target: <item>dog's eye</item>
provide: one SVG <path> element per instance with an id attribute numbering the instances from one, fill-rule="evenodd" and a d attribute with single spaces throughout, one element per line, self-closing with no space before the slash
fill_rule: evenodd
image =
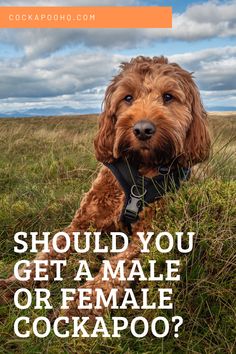
<path id="1" fill-rule="evenodd" d="M 124 100 L 128 103 L 132 103 L 133 99 L 133 97 L 134 96 L 128 95 L 124 97 Z"/>
<path id="2" fill-rule="evenodd" d="M 163 99 L 164 103 L 167 103 L 173 100 L 174 98 L 172 94 L 168 93 L 164 93 L 163 95 Z"/>

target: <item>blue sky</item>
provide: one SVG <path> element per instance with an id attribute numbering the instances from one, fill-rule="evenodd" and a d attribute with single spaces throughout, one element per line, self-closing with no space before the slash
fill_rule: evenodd
<path id="1" fill-rule="evenodd" d="M 200 88 L 204 104 L 208 110 L 236 110 L 236 0 L 228 1 L 211 0 L 207 1 L 157 0 L 47 0 L 35 0 L 34 6 L 53 5 L 57 6 L 112 5 L 128 5 L 132 6 L 145 5 L 161 5 L 172 6 L 173 12 L 173 28 L 165 30 L 161 29 L 119 29 L 115 30 L 103 29 L 0 29 L 0 116 L 21 116 L 39 114 L 56 114 L 94 112 L 99 112 L 105 89 L 111 78 L 117 71 L 120 61 L 129 60 L 132 56 L 141 55 L 153 56 L 163 54 L 173 61 L 177 62 L 188 70 L 195 73 L 196 81 Z M 31 6 L 31 0 L 0 0 L 0 6 L 27 6 Z"/>

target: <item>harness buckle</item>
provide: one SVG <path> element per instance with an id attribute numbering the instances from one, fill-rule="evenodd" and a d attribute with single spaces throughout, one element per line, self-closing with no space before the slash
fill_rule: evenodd
<path id="1" fill-rule="evenodd" d="M 138 215 L 141 209 L 144 195 L 148 192 L 147 191 L 146 188 L 142 194 L 140 194 L 136 185 L 134 185 L 131 187 L 130 198 L 124 211 L 124 215 L 127 220 L 129 220 L 130 223 L 134 222 L 138 219 Z M 135 193 L 135 187 L 138 192 L 139 193 Z"/>

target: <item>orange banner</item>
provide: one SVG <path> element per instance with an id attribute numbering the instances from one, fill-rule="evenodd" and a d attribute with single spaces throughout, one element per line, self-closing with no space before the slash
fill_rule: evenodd
<path id="1" fill-rule="evenodd" d="M 0 28 L 172 28 L 172 7 L 145 6 L 125 7 L 116 6 L 111 7 L 105 6 L 95 7 L 0 7 Z"/>

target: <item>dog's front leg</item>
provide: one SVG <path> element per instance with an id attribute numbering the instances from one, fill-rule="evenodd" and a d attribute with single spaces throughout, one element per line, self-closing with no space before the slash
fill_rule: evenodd
<path id="1" fill-rule="evenodd" d="M 112 289 L 117 289 L 117 304 L 123 298 L 126 288 L 129 288 L 130 284 L 128 280 L 121 280 L 119 276 L 113 279 L 110 275 L 108 280 L 104 280 L 104 266 L 101 266 L 100 270 L 93 280 L 87 282 L 79 288 L 89 289 L 89 299 L 87 302 L 88 306 L 92 303 L 91 309 L 79 309 L 80 298 L 80 294 L 78 291 L 73 300 L 68 303 L 68 309 L 55 312 L 55 318 L 60 312 L 60 315 L 69 317 L 76 316 L 84 316 L 89 317 L 91 321 L 94 321 L 96 316 L 102 316 L 111 307 L 106 307 L 102 303 L 100 308 L 95 308 L 96 302 L 96 289 L 102 289 L 105 298 L 107 299 Z M 124 271 L 125 279 L 129 276 L 131 265 L 132 267 L 132 260 L 137 259 L 139 256 L 142 248 L 142 244 L 137 234 L 138 231 L 142 231 L 146 232 L 150 230 L 151 222 L 155 211 L 151 208 L 146 208 L 140 215 L 140 221 L 133 225 L 132 235 L 130 236 L 131 240 L 126 250 L 118 255 L 114 256 L 109 259 L 113 272 L 117 267 L 117 265 L 120 260 L 124 260 Z"/>
<path id="2" fill-rule="evenodd" d="M 109 170 L 104 166 L 93 183 L 92 187 L 82 200 L 81 205 L 71 223 L 64 231 L 70 236 L 71 242 L 71 247 L 67 252 L 61 253 L 57 253 L 53 247 L 52 241 L 49 242 L 49 252 L 39 252 L 36 257 L 37 260 L 56 260 L 67 259 L 73 251 L 73 232 L 79 231 L 82 232 L 87 231 L 91 228 L 100 231 L 108 231 L 117 229 L 118 220 L 124 197 L 118 183 Z M 9 302 L 13 297 L 16 290 L 21 287 L 29 288 L 34 284 L 35 272 L 36 267 L 34 262 L 31 262 L 29 266 L 21 269 L 18 275 L 23 276 L 27 270 L 30 271 L 30 279 L 26 281 L 20 281 L 16 279 L 15 275 L 10 276 L 8 279 L 0 280 L 0 300 L 2 303 Z M 50 266 L 50 262 L 48 262 L 47 273 L 43 273 L 44 275 L 48 273 L 49 279 L 53 279 L 55 268 Z M 57 239 L 57 247 L 64 249 L 66 242 L 64 236 L 62 236 Z M 45 282 L 39 285 L 44 286 Z"/>

